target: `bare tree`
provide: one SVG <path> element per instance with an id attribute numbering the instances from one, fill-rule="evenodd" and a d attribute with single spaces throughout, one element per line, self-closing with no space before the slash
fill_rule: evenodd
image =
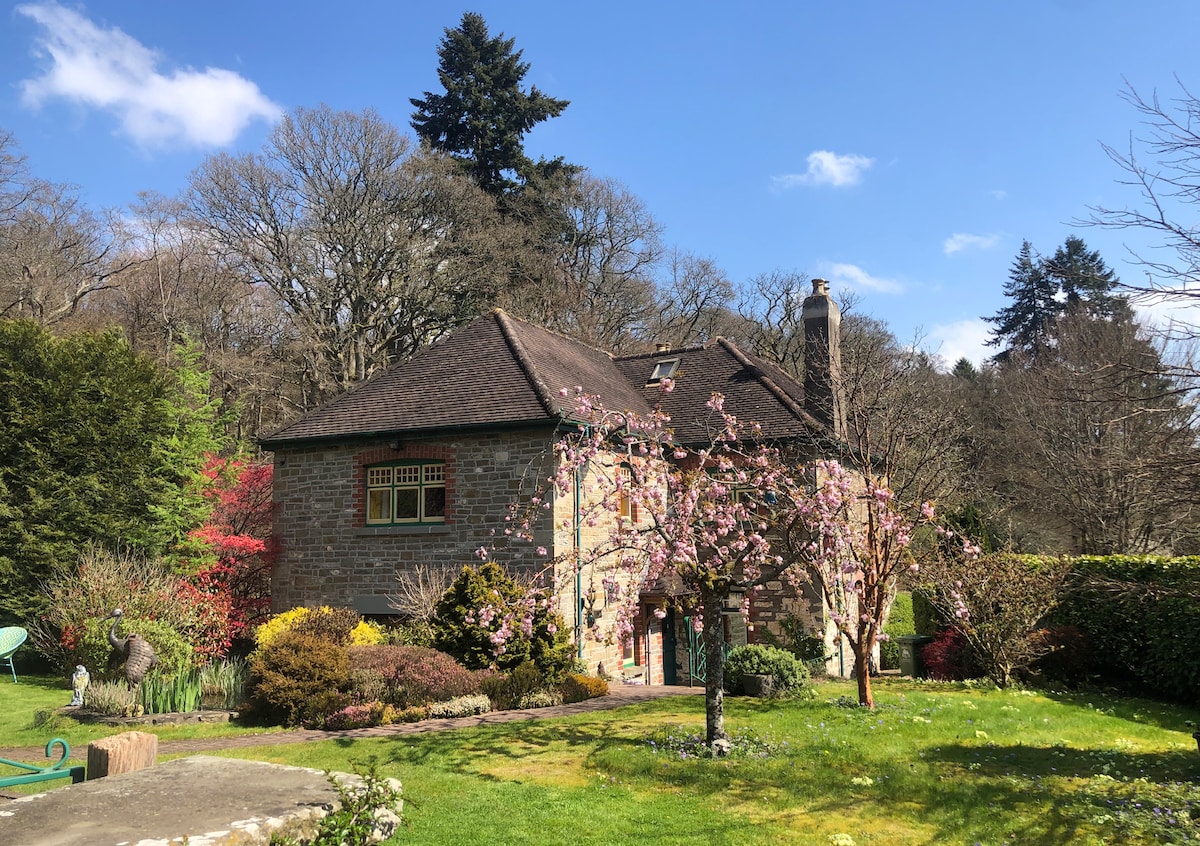
<path id="1" fill-rule="evenodd" d="M 407 138 L 373 112 L 338 112 L 325 107 L 297 110 L 279 122 L 262 155 L 209 157 L 192 176 L 191 210 L 217 246 L 231 258 L 248 281 L 268 287 L 285 306 L 301 339 L 315 401 L 362 381 L 397 357 L 406 357 L 479 312 L 502 284 L 488 255 L 481 255 L 476 237 L 493 211 L 491 199 L 459 174 L 451 162 L 434 155 L 412 155 Z"/>
<path id="2" fill-rule="evenodd" d="M 711 260 L 673 251 L 667 258 L 666 279 L 659 283 L 656 312 L 647 330 L 652 341 L 669 343 L 675 346 L 687 346 L 705 342 L 723 334 L 736 325 L 732 308 L 735 297 L 733 286 L 723 270 Z"/>
<path id="3" fill-rule="evenodd" d="M 1123 96 L 1141 117 L 1145 134 L 1139 137 L 1132 134 L 1125 149 L 1102 145 L 1109 157 L 1125 174 L 1120 183 L 1134 188 L 1140 196 L 1140 204 L 1132 206 L 1097 206 L 1087 223 L 1119 229 L 1141 230 L 1162 239 L 1151 251 L 1131 250 L 1146 271 L 1145 283 L 1122 283 L 1122 287 L 1139 293 L 1187 299 L 1200 298 L 1200 230 L 1194 224 L 1195 207 L 1200 203 L 1200 101 L 1177 79 L 1180 96 L 1164 103 L 1155 91 L 1147 101 L 1129 84 Z"/>
<path id="4" fill-rule="evenodd" d="M 120 244 L 111 220 L 99 218 L 83 204 L 74 188 L 51 183 L 32 177 L 11 133 L 0 132 L 0 317 L 32 319 L 43 325 L 55 325 L 75 317 L 85 299 L 112 286 L 112 277 L 129 266 L 119 258 Z"/>
<path id="5" fill-rule="evenodd" d="M 737 305 L 737 312 L 744 321 L 737 337 L 755 354 L 775 364 L 791 375 L 799 376 L 803 375 L 803 358 L 804 336 L 801 314 L 803 302 L 810 290 L 809 277 L 804 273 L 775 271 L 753 277 L 742 290 Z"/>
<path id="6" fill-rule="evenodd" d="M 993 389 L 996 439 L 991 442 L 985 469 L 1011 510 L 1023 523 L 1042 529 L 1044 550 L 1097 554 L 1168 552 L 1190 541 L 1198 514 L 1194 493 L 1200 461 L 1196 445 L 1196 408 L 1186 400 L 1186 386 L 1167 374 L 1152 343 L 1129 314 L 1105 320 L 1077 312 L 1057 322 L 1053 335 L 1055 353 L 1028 367 L 1018 360 L 998 372 Z"/>
<path id="7" fill-rule="evenodd" d="M 569 334 L 604 349 L 613 350 L 628 346 L 635 338 L 643 336 L 654 309 L 654 271 L 661 256 L 660 225 L 651 217 L 643 202 L 616 182 L 581 173 L 569 180 L 560 199 L 561 209 L 569 221 L 560 260 L 569 294 L 561 317 L 552 323 Z"/>

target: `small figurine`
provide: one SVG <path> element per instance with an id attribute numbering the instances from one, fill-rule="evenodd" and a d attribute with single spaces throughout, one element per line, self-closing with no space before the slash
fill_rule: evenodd
<path id="1" fill-rule="evenodd" d="M 73 694 L 70 706 L 82 706 L 84 701 L 83 697 L 90 680 L 90 676 L 84 665 L 76 665 L 74 674 L 72 676 L 72 684 Z"/>

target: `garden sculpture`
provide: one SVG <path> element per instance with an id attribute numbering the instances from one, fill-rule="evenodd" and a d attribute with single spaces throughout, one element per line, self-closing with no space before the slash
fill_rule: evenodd
<path id="1" fill-rule="evenodd" d="M 81 664 L 76 666 L 74 674 L 72 676 L 72 683 L 73 695 L 70 704 L 72 706 L 82 706 L 84 699 L 84 693 L 90 681 L 90 676 L 84 665 Z"/>
<path id="2" fill-rule="evenodd" d="M 122 608 L 117 608 L 106 619 L 114 619 L 108 634 L 108 641 L 114 649 L 110 655 L 108 667 L 110 672 L 114 672 L 124 663 L 124 676 L 128 685 L 134 687 L 141 683 L 146 674 L 157 664 L 157 657 L 151 645 L 142 637 L 135 633 L 131 633 L 122 638 L 117 636 L 117 629 L 122 620 L 123 612 Z"/>

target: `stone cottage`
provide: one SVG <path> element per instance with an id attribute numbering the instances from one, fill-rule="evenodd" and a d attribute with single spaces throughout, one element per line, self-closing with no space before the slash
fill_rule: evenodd
<path id="1" fill-rule="evenodd" d="M 700 347 L 615 357 L 496 310 L 261 440 L 274 453 L 275 531 L 282 547 L 272 582 L 274 611 L 319 604 L 351 607 L 367 615 L 395 614 L 387 596 L 395 593 L 397 576 L 421 564 L 463 566 L 478 562 L 476 550 L 489 547 L 492 558 L 515 572 L 534 573 L 553 561 L 568 561 L 581 533 L 553 529 L 579 517 L 572 496 L 556 496 L 532 543 L 508 543 L 503 532 L 510 505 L 529 496 L 534 481 L 553 473 L 551 448 L 568 422 L 571 402 L 561 396 L 578 386 L 601 397 L 608 408 L 647 414 L 656 403 L 669 413 L 678 442 L 704 442 L 704 407 L 714 390 L 725 395 L 727 411 L 760 423 L 768 440 L 831 448 L 843 438 L 843 425 L 835 391 L 839 314 L 823 280 L 814 280 L 814 293 L 804 301 L 807 371 L 803 386 L 776 367 L 719 338 Z M 655 684 L 688 683 L 698 675 L 699 645 L 683 613 L 672 612 L 662 619 L 651 612 L 671 590 L 667 585 L 642 586 L 643 609 L 630 644 L 581 637 L 591 625 L 612 626 L 604 616 L 606 597 L 589 573 L 558 574 L 560 614 L 571 628 L 585 666 Z M 789 613 L 805 620 L 807 630 L 828 634 L 819 597 L 790 595 L 781 583 L 771 583 L 752 605 L 750 639 Z M 726 637 L 734 644 L 748 640 L 742 617 L 731 608 Z M 675 390 L 663 394 L 659 382 L 671 377 Z"/>

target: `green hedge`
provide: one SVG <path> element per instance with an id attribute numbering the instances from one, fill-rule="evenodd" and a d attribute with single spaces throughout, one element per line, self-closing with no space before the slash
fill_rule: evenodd
<path id="1" fill-rule="evenodd" d="M 1095 670 L 1104 681 L 1126 686 L 1140 694 L 1191 702 L 1200 701 L 1200 556 L 1169 558 L 1130 556 L 1086 556 L 1077 558 L 1062 601 L 1053 618 L 1057 625 L 1075 625 L 1086 634 Z"/>

